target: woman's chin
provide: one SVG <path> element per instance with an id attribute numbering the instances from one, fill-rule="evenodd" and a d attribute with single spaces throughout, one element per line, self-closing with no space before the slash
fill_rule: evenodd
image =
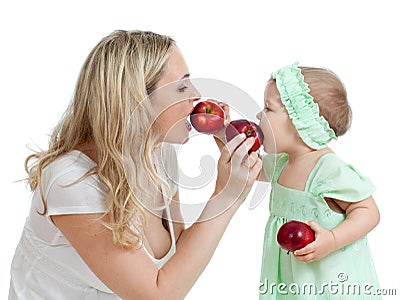
<path id="1" fill-rule="evenodd" d="M 183 140 L 182 144 L 185 144 L 189 141 L 190 137 L 189 136 Z"/>
<path id="2" fill-rule="evenodd" d="M 172 132 L 164 138 L 163 142 L 165 142 L 173 144 L 184 144 L 188 142 L 190 138 L 189 133 L 187 132 L 181 132 L 176 134 L 172 134 Z"/>
<path id="3" fill-rule="evenodd" d="M 176 143 L 179 144 L 185 144 L 189 141 L 190 137 L 189 133 L 188 132 L 185 134 L 183 134 L 178 138 Z"/>

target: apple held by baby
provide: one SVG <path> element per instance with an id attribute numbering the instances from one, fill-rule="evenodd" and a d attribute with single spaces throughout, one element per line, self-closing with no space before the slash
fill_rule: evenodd
<path id="1" fill-rule="evenodd" d="M 293 220 L 291 220 L 282 225 L 278 231 L 277 236 L 277 241 L 281 248 L 288 250 L 288 253 L 300 249 L 304 247 L 315 240 L 315 234 L 313 230 L 306 223 Z"/>

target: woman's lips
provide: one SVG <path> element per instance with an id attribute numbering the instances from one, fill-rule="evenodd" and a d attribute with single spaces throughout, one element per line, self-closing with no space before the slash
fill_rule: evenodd
<path id="1" fill-rule="evenodd" d="M 194 109 L 194 107 L 192 107 L 188 115 L 189 116 L 190 116 Z"/>
<path id="2" fill-rule="evenodd" d="M 189 132 L 190 131 L 192 130 L 192 126 L 189 120 L 187 119 L 185 119 L 185 124 Z"/>

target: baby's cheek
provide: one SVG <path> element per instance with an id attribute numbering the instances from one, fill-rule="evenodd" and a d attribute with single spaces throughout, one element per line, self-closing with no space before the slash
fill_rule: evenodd
<path id="1" fill-rule="evenodd" d="M 263 144 L 264 150 L 268 153 L 274 153 L 275 151 L 275 143 L 273 138 L 274 137 L 270 135 L 270 136 L 265 137 L 264 140 Z"/>
<path id="2" fill-rule="evenodd" d="M 260 127 L 264 135 L 264 139 L 272 135 L 272 129 L 267 119 L 265 118 L 263 118 L 260 123 Z"/>

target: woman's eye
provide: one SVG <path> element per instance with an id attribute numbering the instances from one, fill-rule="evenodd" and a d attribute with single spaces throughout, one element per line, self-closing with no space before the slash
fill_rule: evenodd
<path id="1" fill-rule="evenodd" d="M 184 87 L 181 87 L 177 90 L 182 93 L 183 92 L 189 87 L 186 86 L 182 86 Z"/>
<path id="2" fill-rule="evenodd" d="M 267 107 L 264 107 L 264 110 L 267 112 L 271 110 Z"/>

